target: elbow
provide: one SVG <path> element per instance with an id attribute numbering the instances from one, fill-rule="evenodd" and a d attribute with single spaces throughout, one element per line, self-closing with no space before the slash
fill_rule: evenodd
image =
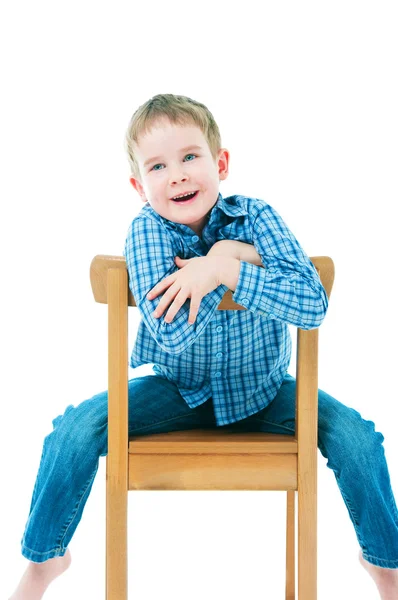
<path id="1" fill-rule="evenodd" d="M 322 324 L 323 320 L 323 318 L 319 318 L 321 319 L 314 319 L 303 321 L 299 328 L 305 330 L 312 330 L 318 328 Z"/>
<path id="2" fill-rule="evenodd" d="M 318 328 L 323 322 L 325 318 L 327 312 L 328 306 L 328 298 L 324 289 L 320 296 L 318 296 L 316 303 L 312 303 L 311 311 L 307 313 L 307 318 L 303 319 L 302 323 L 300 326 L 301 329 L 306 330 L 310 330 Z"/>

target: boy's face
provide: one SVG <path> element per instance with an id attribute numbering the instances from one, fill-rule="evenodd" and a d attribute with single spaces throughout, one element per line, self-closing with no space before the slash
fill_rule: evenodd
<path id="1" fill-rule="evenodd" d="M 227 178 L 228 173 L 229 151 L 222 148 L 218 153 L 217 160 L 213 159 L 208 144 L 200 128 L 194 125 L 181 126 L 171 123 L 167 118 L 156 122 L 150 132 L 138 137 L 138 145 L 134 145 L 141 176 L 140 180 L 131 177 L 130 181 L 141 197 L 143 202 L 148 202 L 156 212 L 172 222 L 185 224 L 200 236 L 206 223 L 208 215 L 218 198 L 220 181 Z M 199 191 L 193 201 L 186 203 L 171 200 L 175 196 L 194 191 Z"/>

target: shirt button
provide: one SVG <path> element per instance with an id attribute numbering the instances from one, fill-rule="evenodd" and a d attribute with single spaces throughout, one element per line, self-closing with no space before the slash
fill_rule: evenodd
<path id="1" fill-rule="evenodd" d="M 217 332 L 221 332 L 223 328 L 222 326 L 218 326 L 216 330 Z"/>
<path id="2" fill-rule="evenodd" d="M 244 297 L 246 298 L 242 298 L 242 302 L 248 302 L 248 298 Z"/>
<path id="3" fill-rule="evenodd" d="M 223 353 L 222 352 L 218 352 L 216 355 L 216 358 L 219 358 L 223 356 Z"/>
<path id="4" fill-rule="evenodd" d="M 197 242 L 199 240 L 199 236 L 195 235 L 196 236 L 192 236 L 192 240 L 193 242 Z"/>
<path id="5" fill-rule="evenodd" d="M 221 376 L 221 372 L 217 371 L 219 372 L 215 372 L 215 377 L 220 377 Z"/>

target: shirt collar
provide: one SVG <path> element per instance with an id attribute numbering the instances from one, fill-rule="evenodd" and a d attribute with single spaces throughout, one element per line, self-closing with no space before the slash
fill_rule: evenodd
<path id="1" fill-rule="evenodd" d="M 231 217 L 236 217 L 248 215 L 248 212 L 242 200 L 243 196 L 235 195 L 224 198 L 220 192 L 217 199 L 217 200 L 210 212 L 207 223 L 205 226 L 210 228 L 218 223 L 222 213 Z M 183 234 L 188 234 L 192 235 L 192 231 L 187 225 L 173 222 L 165 218 L 155 211 L 148 202 L 143 208 L 142 211 L 150 213 L 165 223 L 166 227 L 179 231 Z"/>

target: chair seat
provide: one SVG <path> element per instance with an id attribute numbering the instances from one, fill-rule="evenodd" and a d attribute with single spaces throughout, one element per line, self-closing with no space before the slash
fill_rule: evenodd
<path id="1" fill-rule="evenodd" d="M 128 490 L 277 490 L 281 491 L 297 490 L 297 456 L 298 446 L 296 436 L 257 432 L 234 432 L 223 430 L 194 429 L 188 430 L 129 437 L 128 452 Z"/>
<path id="2" fill-rule="evenodd" d="M 175 454 L 185 453 L 238 454 L 290 453 L 297 454 L 298 448 L 296 436 L 258 432 L 233 432 L 220 428 L 220 430 L 210 429 L 196 429 L 136 436 L 129 436 L 129 445 L 128 452 L 133 454 L 142 453 L 156 453 L 163 452 Z"/>

